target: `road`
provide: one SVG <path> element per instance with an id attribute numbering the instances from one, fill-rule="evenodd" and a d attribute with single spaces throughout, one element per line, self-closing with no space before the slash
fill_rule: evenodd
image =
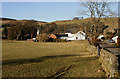
<path id="1" fill-rule="evenodd" d="M 118 55 L 120 55 L 120 47 L 118 47 L 114 44 L 116 43 L 101 43 L 100 46 L 101 47 L 106 50 L 107 50 L 112 53 Z"/>

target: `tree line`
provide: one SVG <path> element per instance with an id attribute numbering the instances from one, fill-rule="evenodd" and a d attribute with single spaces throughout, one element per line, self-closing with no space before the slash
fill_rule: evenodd
<path id="1" fill-rule="evenodd" d="M 65 24 L 57 25 L 55 22 L 42 24 L 38 24 L 38 22 L 33 20 L 28 21 L 24 22 L 20 21 L 22 22 L 17 21 L 14 23 L 3 24 L 2 26 L 3 28 L 3 32 L 2 30 L 3 37 L 6 37 L 8 39 L 14 40 L 12 39 L 23 40 L 28 39 L 36 37 L 37 33 L 37 29 L 39 29 L 41 35 L 42 34 L 46 34 L 48 35 L 52 33 L 64 33 L 68 32 L 75 33 L 81 30 L 80 29 L 81 27 L 82 31 L 86 32 L 87 36 L 90 36 L 95 34 L 98 36 L 105 28 L 106 27 L 103 22 L 98 22 L 100 23 L 94 22 L 93 24 L 93 21 L 90 21 L 86 23 L 82 23 L 78 25 L 79 24 L 73 23 L 75 24 Z M 96 26 L 97 25 L 99 26 Z M 96 30 L 96 33 L 95 32 Z"/>
<path id="2" fill-rule="evenodd" d="M 30 20 L 32 21 L 27 21 L 23 23 L 24 22 L 17 22 L 16 20 L 16 22 L 12 24 L 12 23 L 2 25 L 3 29 L 2 34 L 2 36 L 7 38 L 11 40 L 15 39 L 22 40 L 27 39 L 25 38 L 30 38 L 35 37 L 37 30 L 38 24 L 34 21 Z"/>

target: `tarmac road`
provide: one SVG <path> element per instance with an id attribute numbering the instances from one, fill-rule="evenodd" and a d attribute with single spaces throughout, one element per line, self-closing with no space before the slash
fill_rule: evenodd
<path id="1" fill-rule="evenodd" d="M 106 50 L 114 54 L 119 55 L 120 55 L 120 47 L 118 47 L 114 44 L 116 43 L 111 43 L 103 42 L 105 43 L 101 43 L 100 46 L 101 47 Z"/>

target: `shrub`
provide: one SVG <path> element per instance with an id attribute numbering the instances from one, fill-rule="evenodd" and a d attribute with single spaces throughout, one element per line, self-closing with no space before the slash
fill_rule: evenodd
<path id="1" fill-rule="evenodd" d="M 36 35 L 38 36 L 36 37 L 38 41 L 43 42 L 47 42 L 49 39 L 47 34 L 45 33 L 43 34 Z"/>

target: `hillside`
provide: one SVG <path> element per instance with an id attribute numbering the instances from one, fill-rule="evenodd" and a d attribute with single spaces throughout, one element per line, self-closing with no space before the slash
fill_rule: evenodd
<path id="1" fill-rule="evenodd" d="M 108 18 L 106 19 L 102 19 L 102 22 L 106 23 L 104 24 L 107 25 L 110 27 L 114 28 L 118 28 L 118 18 Z"/>
<path id="2" fill-rule="evenodd" d="M 2 19 L 2 21 L 11 20 L 12 21 L 16 21 L 16 19 L 4 18 L 0 18 L 0 22 Z"/>
<path id="3" fill-rule="evenodd" d="M 84 23 L 84 24 L 90 21 L 90 18 L 85 18 L 87 19 L 73 20 L 67 20 L 57 21 L 53 22 L 56 23 L 58 25 L 71 24 L 75 24 L 80 25 Z M 106 24 L 104 25 L 109 25 L 107 26 L 114 28 L 118 28 L 118 18 L 116 17 L 112 18 L 108 18 L 102 19 L 100 20 Z M 18 22 L 22 22 L 23 23 L 27 21 L 31 21 L 29 20 L 19 20 L 7 18 L 0 18 L 0 24 L 13 23 Z M 40 24 L 44 24 L 48 22 L 46 22 L 34 20 Z"/>
<path id="4" fill-rule="evenodd" d="M 87 19 L 73 20 L 67 20 L 57 21 L 49 23 L 49 24 L 47 22 L 39 21 L 33 20 L 36 21 L 39 25 L 43 25 L 43 26 L 45 29 L 44 28 L 44 33 L 48 30 L 46 29 L 51 29 L 50 28 L 54 30 L 53 32 L 57 33 L 61 33 L 68 32 L 75 33 L 79 31 L 81 26 L 84 27 L 83 23 L 84 24 L 85 24 L 89 22 L 90 22 L 90 18 L 85 18 Z M 109 32 L 107 31 L 112 28 L 113 29 L 119 28 L 118 27 L 118 18 L 116 17 L 112 18 L 102 18 L 101 21 L 104 22 L 105 25 L 108 26 L 109 26 L 105 31 L 105 32 Z M 1 25 L 8 24 L 13 25 L 18 22 L 21 23 L 25 24 L 24 23 L 32 20 L 18 20 L 6 18 L 3 18 L 3 20 L 0 20 Z M 50 27 L 45 24 L 48 24 L 48 25 L 53 23 L 54 23 L 58 26 L 54 27 L 55 26 L 51 27 Z M 41 31 L 43 31 L 42 29 Z"/>
<path id="5" fill-rule="evenodd" d="M 86 18 L 86 19 L 75 20 L 71 20 L 61 21 L 56 21 L 54 22 L 58 25 L 71 24 L 76 24 L 80 25 L 84 23 L 84 24 L 90 21 L 90 18 Z M 109 26 L 110 27 L 114 28 L 118 28 L 118 18 L 116 17 L 112 18 L 105 18 L 100 20 L 103 22 L 104 22 L 104 24 Z"/>
<path id="6" fill-rule="evenodd" d="M 7 24 L 13 24 L 17 22 L 19 22 L 23 23 L 27 21 L 32 21 L 30 20 L 19 20 L 7 18 L 0 18 L 0 25 Z M 46 22 L 33 20 L 35 21 L 39 24 L 44 24 L 48 22 Z"/>

